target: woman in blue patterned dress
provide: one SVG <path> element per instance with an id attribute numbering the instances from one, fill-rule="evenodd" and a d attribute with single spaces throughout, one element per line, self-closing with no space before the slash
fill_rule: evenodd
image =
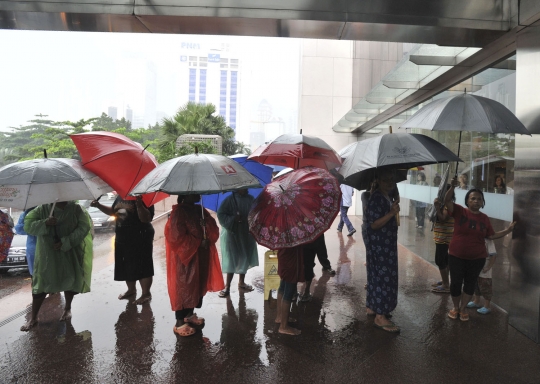
<path id="1" fill-rule="evenodd" d="M 378 188 L 371 196 L 366 212 L 367 220 L 367 237 L 366 252 L 368 281 L 366 303 L 368 315 L 375 315 L 374 327 L 390 332 L 399 332 L 400 328 L 387 318 L 397 305 L 398 281 L 397 233 L 396 214 L 400 211 L 398 199 L 393 203 L 389 195 L 395 187 L 392 171 L 384 170 L 379 172 L 377 180 Z"/>

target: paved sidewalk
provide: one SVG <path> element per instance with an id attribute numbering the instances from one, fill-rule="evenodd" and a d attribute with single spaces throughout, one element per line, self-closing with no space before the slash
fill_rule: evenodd
<path id="1" fill-rule="evenodd" d="M 163 239 L 155 242 L 155 274 L 152 303 L 138 306 L 117 299 L 125 284 L 113 281 L 113 265 L 108 266 L 93 275 L 92 293 L 76 296 L 73 305 L 73 320 L 67 323 L 59 323 L 63 298 L 60 294 L 47 298 L 40 314 L 40 324 L 27 334 L 18 330 L 25 320 L 21 317 L 0 326 L 0 383 L 158 383 L 192 382 L 231 383 L 336 383 L 340 382 L 359 383 L 540 383 L 540 347 L 507 324 L 507 316 L 498 310 L 485 317 L 472 312 L 470 322 L 454 321 L 445 316 L 451 305 L 450 295 L 430 293 L 430 284 L 438 278 L 437 269 L 402 246 L 399 247 L 400 282 L 399 301 L 393 319 L 403 330 L 399 336 L 373 328 L 373 320 L 365 314 L 365 249 L 359 232 L 351 238 L 336 233 L 337 220 L 325 236 L 332 264 L 338 273 L 334 278 L 322 273 L 317 264 L 312 302 L 293 304 L 293 313 L 303 334 L 297 337 L 280 335 L 274 322 L 276 301 L 263 301 L 263 248 L 260 249 L 261 267 L 251 269 L 245 279 L 256 287 L 255 291 L 246 294 L 238 293 L 235 278 L 230 299 L 220 299 L 215 292 L 207 295 L 198 316 L 206 317 L 206 326 L 193 337 L 179 338 L 173 334 L 174 317 L 167 294 Z M 360 228 L 360 219 L 351 217 L 355 227 Z"/>

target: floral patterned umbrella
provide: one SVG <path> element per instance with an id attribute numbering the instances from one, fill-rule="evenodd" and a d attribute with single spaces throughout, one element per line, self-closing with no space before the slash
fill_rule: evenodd
<path id="1" fill-rule="evenodd" d="M 248 218 L 250 231 L 258 243 L 271 249 L 288 248 L 303 244 L 312 242 L 329 228 L 340 209 L 341 193 L 337 179 L 327 171 L 317 167 L 305 167 L 291 172 L 267 185 L 256 200 Z"/>

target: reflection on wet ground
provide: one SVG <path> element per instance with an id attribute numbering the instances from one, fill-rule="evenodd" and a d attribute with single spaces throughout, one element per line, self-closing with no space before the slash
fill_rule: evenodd
<path id="1" fill-rule="evenodd" d="M 338 273 L 334 277 L 324 274 L 318 265 L 312 288 L 313 301 L 294 304 L 291 312 L 303 334 L 297 337 L 278 334 L 275 319 L 276 300 L 263 301 L 263 259 L 264 249 L 260 249 L 261 267 L 251 269 L 245 279 L 257 288 L 251 293 L 238 293 L 234 279 L 230 298 L 219 298 L 216 293 L 208 294 L 198 314 L 206 319 L 206 324 L 194 337 L 180 338 L 171 331 L 175 321 L 167 293 L 163 242 L 156 241 L 153 301 L 138 307 L 116 298 L 124 289 L 123 283 L 113 282 L 113 267 L 109 266 L 94 275 L 92 293 L 74 297 L 72 322 L 66 324 L 58 322 L 63 304 L 61 293 L 47 298 L 39 318 L 40 324 L 28 334 L 18 331 L 25 318 L 20 317 L 0 327 L 0 382 L 78 383 L 134 382 L 138 383 L 211 382 L 266 382 L 270 383 L 291 382 L 417 383 L 422 382 L 539 382 L 540 347 L 508 325 L 506 314 L 496 311 L 485 317 L 472 312 L 469 323 L 450 320 L 446 314 L 451 305 L 449 296 L 430 293 L 428 286 L 439 277 L 437 269 L 400 245 L 400 286 L 399 301 L 393 319 L 403 330 L 399 336 L 373 328 L 373 320 L 365 314 L 365 249 L 359 232 L 352 238 L 339 234 L 332 227 L 326 235 L 330 259 Z M 353 225 L 360 227 L 360 220 L 353 218 Z"/>

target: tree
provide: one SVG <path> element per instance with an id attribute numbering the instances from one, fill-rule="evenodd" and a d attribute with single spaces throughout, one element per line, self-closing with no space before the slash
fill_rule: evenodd
<path id="1" fill-rule="evenodd" d="M 182 107 L 178 111 L 172 118 L 165 118 L 161 125 L 161 138 L 158 140 L 160 153 L 158 157 L 160 162 L 178 156 L 183 152 L 193 153 L 192 148 L 187 148 L 183 150 L 176 149 L 175 144 L 178 137 L 184 134 L 195 134 L 218 135 L 222 137 L 222 153 L 225 155 L 232 155 L 238 153 L 247 153 L 243 151 L 248 150 L 243 143 L 238 143 L 234 138 L 235 133 L 233 129 L 227 125 L 225 119 L 221 116 L 215 115 L 216 109 L 213 104 L 202 104 L 189 102 Z M 211 146 L 207 145 L 198 144 L 200 153 L 209 153 Z M 195 146 L 190 144 L 191 147 Z"/>
<path id="2" fill-rule="evenodd" d="M 92 123 L 92 131 L 114 131 L 121 128 L 125 128 L 129 132 L 132 128 L 131 122 L 125 118 L 119 119 L 114 119 L 105 113 L 101 113 L 103 114 L 99 117 L 94 119 Z"/>

